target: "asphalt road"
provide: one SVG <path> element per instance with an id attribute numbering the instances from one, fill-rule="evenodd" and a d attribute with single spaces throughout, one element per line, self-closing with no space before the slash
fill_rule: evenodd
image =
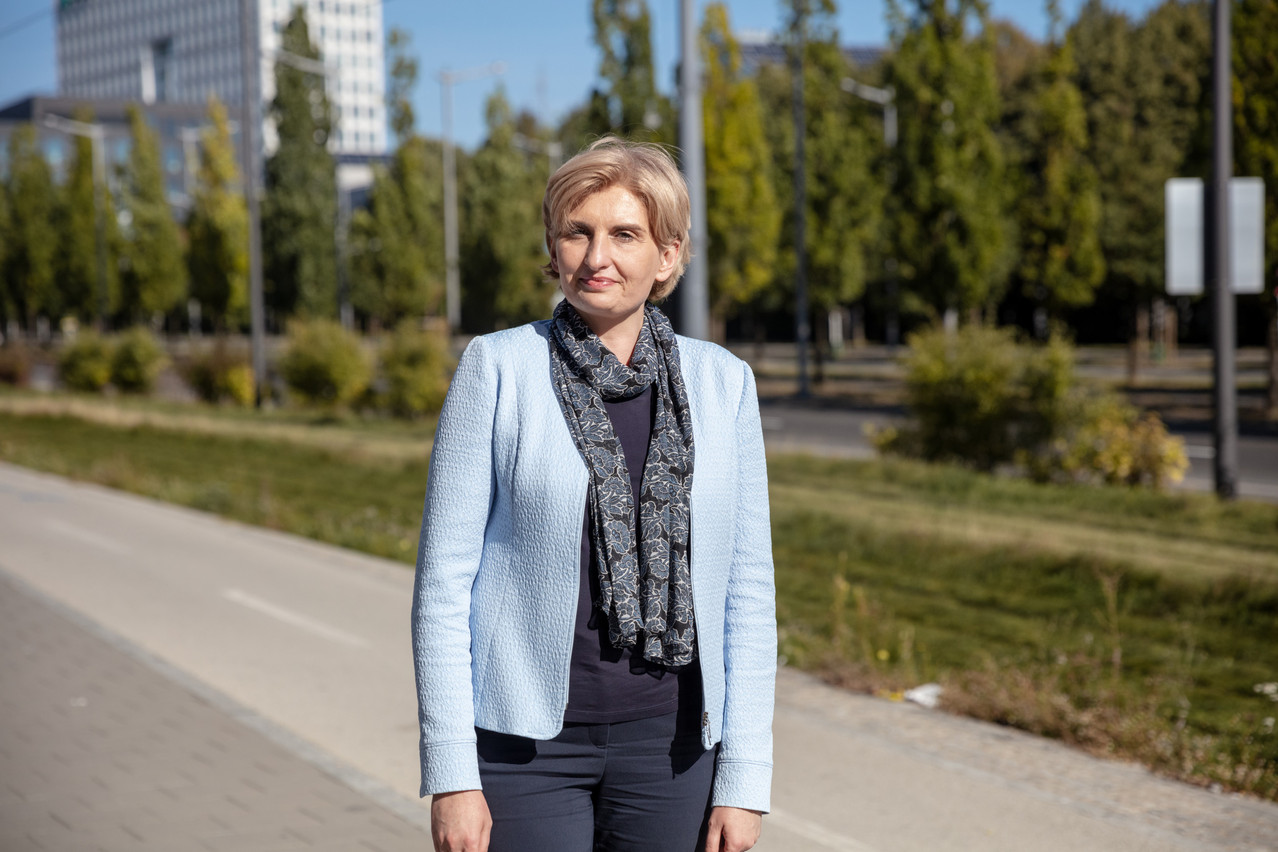
<path id="1" fill-rule="evenodd" d="M 424 823 L 426 808 L 417 800 L 416 727 L 408 622 L 411 575 L 403 566 L 100 488 L 0 464 L 0 571 L 39 597 L 91 623 L 114 644 L 214 697 L 227 717 L 258 730 L 411 822 Z M 989 725 L 831 689 L 795 672 L 782 670 L 777 694 L 775 812 L 766 819 L 762 852 L 936 850 L 1090 850 L 1278 850 L 1278 806 L 1157 779 L 1135 766 L 1094 759 L 1057 744 Z M 25 779 L 4 778 L 11 789 L 21 789 Z"/>

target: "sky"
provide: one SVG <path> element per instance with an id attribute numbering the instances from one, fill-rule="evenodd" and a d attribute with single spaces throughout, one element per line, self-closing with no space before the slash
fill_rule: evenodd
<path id="1" fill-rule="evenodd" d="M 482 142 L 484 135 L 483 105 L 486 97 L 500 84 L 516 110 L 530 110 L 545 122 L 556 122 L 585 99 L 596 80 L 599 58 L 591 37 L 590 0 L 382 0 L 385 30 L 398 27 L 410 34 L 410 48 L 419 58 L 420 76 L 414 99 L 419 132 L 436 137 L 441 131 L 439 72 L 464 70 L 502 61 L 507 66 L 503 75 L 458 84 L 454 91 L 455 139 L 469 149 Z M 57 88 L 54 0 L 0 0 L 0 107 L 32 94 L 56 94 Z M 648 0 L 653 20 L 654 52 L 659 88 L 672 94 L 679 41 L 679 0 Z M 840 0 L 838 18 L 840 41 L 846 45 L 883 45 L 887 41 L 884 0 Z M 780 0 L 727 0 L 733 31 L 776 31 L 781 24 Z M 1034 38 L 1046 37 L 1047 23 L 1044 0 L 990 0 L 992 17 L 1009 19 Z M 1153 0 L 1108 0 L 1107 5 L 1138 17 L 1155 4 Z M 1063 0 L 1062 11 L 1068 22 L 1084 0 Z M 697 0 L 698 22 L 706 2 Z"/>

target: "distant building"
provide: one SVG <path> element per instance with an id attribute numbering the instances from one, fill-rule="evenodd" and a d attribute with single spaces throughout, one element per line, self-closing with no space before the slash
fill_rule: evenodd
<path id="1" fill-rule="evenodd" d="M 241 101 L 240 0 L 60 0 L 57 15 L 59 95 L 70 98 L 204 106 L 210 94 L 219 97 L 234 116 Z M 280 46 L 280 34 L 295 5 L 304 5 L 310 34 L 331 70 L 326 90 L 335 108 L 336 125 L 329 146 L 338 157 L 385 154 L 387 149 L 382 0 L 251 0 L 261 56 L 255 85 L 266 105 L 274 95 L 274 61 Z M 274 128 L 264 119 L 262 138 L 266 152 L 274 149 Z"/>
<path id="2" fill-rule="evenodd" d="M 735 33 L 741 51 L 743 73 L 748 76 L 753 75 L 763 66 L 776 65 L 783 65 L 788 62 L 785 44 L 774 33 L 763 31 L 744 31 Z M 842 46 L 842 52 L 855 68 L 864 69 L 875 66 L 886 54 L 886 47 L 861 45 L 859 46 Z"/>

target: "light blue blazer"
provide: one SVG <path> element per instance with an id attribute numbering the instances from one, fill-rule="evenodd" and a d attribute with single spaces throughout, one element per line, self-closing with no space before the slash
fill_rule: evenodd
<path id="1" fill-rule="evenodd" d="M 474 727 L 545 741 L 559 734 L 566 706 L 580 573 L 580 548 L 588 482 L 586 467 L 569 433 L 552 384 L 547 320 L 473 339 L 460 359 L 438 423 L 429 473 L 418 554 L 412 622 L 420 723 L 421 794 L 480 788 Z M 749 366 L 720 347 L 703 341 L 679 337 L 681 364 L 692 415 L 695 451 L 691 504 L 691 570 L 703 693 L 702 738 L 707 749 L 719 742 L 712 804 L 769 810 L 776 644 L 774 583 L 765 459 L 755 385 Z"/>

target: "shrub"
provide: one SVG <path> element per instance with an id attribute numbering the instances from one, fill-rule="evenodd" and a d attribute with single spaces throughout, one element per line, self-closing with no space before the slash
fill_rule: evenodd
<path id="1" fill-rule="evenodd" d="M 31 361 L 30 354 L 26 346 L 20 342 L 11 342 L 0 347 L 0 384 L 18 387 L 26 386 L 30 380 Z"/>
<path id="2" fill-rule="evenodd" d="M 111 377 L 111 355 L 110 348 L 105 340 L 93 332 L 81 332 L 73 342 L 63 348 L 58 361 L 58 374 L 61 381 L 68 389 L 83 392 L 97 392 L 103 389 Z"/>
<path id="3" fill-rule="evenodd" d="M 1057 337 L 1043 347 L 1020 346 L 1008 330 L 971 326 L 949 334 L 939 328 L 915 335 L 910 342 L 906 381 L 908 406 L 916 422 L 913 426 L 885 432 L 877 442 L 881 450 L 937 461 L 954 461 L 988 471 L 1026 452 L 1034 452 L 1057 435 L 1069 411 L 1074 380 L 1071 347 Z"/>
<path id="4" fill-rule="evenodd" d="M 246 407 L 254 403 L 254 376 L 251 364 L 245 354 L 232 352 L 224 340 L 218 339 L 211 348 L 195 353 L 187 363 L 183 371 L 185 380 L 200 399 L 210 403 L 218 403 L 225 399 Z"/>
<path id="5" fill-rule="evenodd" d="M 405 320 L 397 328 L 382 352 L 381 362 L 386 384 L 385 398 L 387 407 L 396 415 L 410 418 L 439 412 L 449 385 L 450 362 L 446 335 L 419 330 L 411 320 Z"/>
<path id="6" fill-rule="evenodd" d="M 120 336 L 113 348 L 110 360 L 110 380 L 120 392 L 142 394 L 149 393 L 154 387 L 157 378 L 167 361 L 164 351 L 152 333 L 143 327 L 135 326 Z"/>
<path id="7" fill-rule="evenodd" d="M 305 403 L 345 407 L 358 397 L 368 385 L 371 377 L 371 369 L 358 337 L 331 320 L 319 320 L 293 324 L 286 350 L 280 361 L 280 371 L 291 392 Z"/>

